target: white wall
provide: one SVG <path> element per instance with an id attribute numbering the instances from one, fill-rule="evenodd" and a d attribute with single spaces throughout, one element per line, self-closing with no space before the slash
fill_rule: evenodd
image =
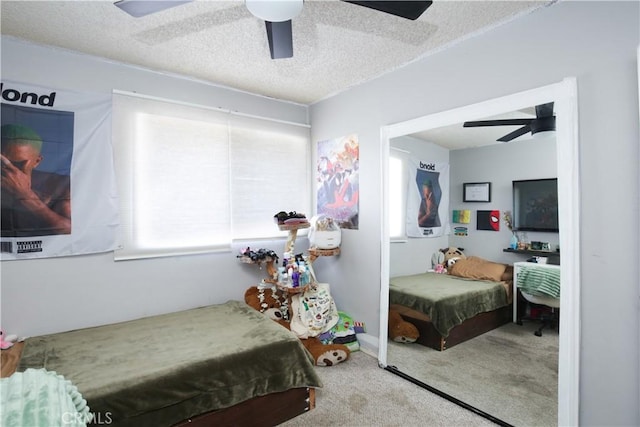
<path id="1" fill-rule="evenodd" d="M 407 238 L 403 240 L 392 242 L 390 248 L 390 277 L 422 273 L 431 268 L 431 257 L 434 252 L 449 246 L 449 235 L 445 235 L 435 238 Z M 395 138 L 390 141 L 390 146 L 407 151 L 411 157 L 425 161 L 449 164 L 449 150 L 435 144 L 407 136 Z M 405 178 L 405 187 L 409 183 L 409 174 Z"/>
<path id="2" fill-rule="evenodd" d="M 520 255 L 502 252 L 509 245 L 511 233 L 502 220 L 499 232 L 476 229 L 476 211 L 497 209 L 502 213 L 506 210 L 512 211 L 512 180 L 547 178 L 557 177 L 556 146 L 555 137 L 523 140 L 506 144 L 498 144 L 482 147 L 450 151 L 430 142 L 409 137 L 402 137 L 391 140 L 391 146 L 405 150 L 417 157 L 450 164 L 450 202 L 449 211 L 457 209 L 471 209 L 471 221 L 468 225 L 451 223 L 452 234 L 438 238 L 409 238 L 405 240 L 391 243 L 390 252 L 390 276 L 420 273 L 431 267 L 431 255 L 437 250 L 450 246 L 462 247 L 468 256 L 473 255 L 498 262 L 511 263 L 528 259 L 531 255 Z M 462 192 L 464 182 L 492 182 L 491 203 L 464 203 Z M 559 237 L 558 233 L 525 232 L 528 240 L 549 242 L 553 249 L 558 243 Z M 453 230 L 454 226 L 467 226 L 469 235 L 464 237 L 454 235 Z"/>
<path id="3" fill-rule="evenodd" d="M 1 262 L 1 325 L 8 333 L 31 336 L 109 323 L 243 298 L 244 291 L 264 277 L 264 271 L 255 266 L 242 263 L 235 258 L 242 247 L 267 248 L 282 253 L 287 232 L 282 232 L 283 240 L 236 243 L 232 252 L 224 253 L 131 261 L 114 262 L 112 253 L 50 259 L 7 261 Z M 115 89 L 233 110 L 265 117 L 308 124 L 308 107 L 276 100 L 102 60 L 57 49 L 42 47 L 2 36 L 2 78 L 17 81 L 82 91 L 110 93 Z M 301 238 L 295 247 L 303 251 L 308 244 L 306 238 Z M 273 224 L 272 218 L 264 218 L 266 224 Z"/>
<path id="4" fill-rule="evenodd" d="M 499 232 L 476 229 L 476 210 L 500 210 L 501 218 L 504 211 L 512 211 L 512 180 L 548 178 L 557 177 L 556 147 L 555 137 L 541 139 L 533 139 L 462 150 L 455 150 L 450 153 L 451 163 L 451 209 L 468 209 L 472 211 L 471 222 L 468 226 L 468 237 L 451 235 L 449 241 L 451 245 L 465 248 L 465 255 L 476 255 L 496 262 L 511 263 L 524 260 L 531 257 L 502 252 L 509 246 L 511 233 L 501 219 Z M 463 182 L 492 182 L 490 203 L 463 203 Z M 553 249 L 559 242 L 559 233 L 526 232 L 528 241 L 548 241 Z"/>
<path id="5" fill-rule="evenodd" d="M 360 229 L 343 233 L 343 255 L 327 280 L 341 280 L 346 286 L 331 288 L 341 308 L 365 321 L 370 334 L 377 334 L 379 307 L 381 238 L 380 127 L 386 125 L 499 97 L 558 82 L 568 76 L 576 76 L 578 84 L 581 179 L 577 191 L 581 191 L 581 360 L 571 361 L 580 365 L 580 424 L 587 426 L 640 425 L 638 277 L 639 160 L 638 83 L 636 52 L 640 39 L 639 2 L 567 2 L 555 4 L 421 60 L 311 107 L 312 137 L 316 141 L 350 133 L 358 133 L 360 142 Z"/>

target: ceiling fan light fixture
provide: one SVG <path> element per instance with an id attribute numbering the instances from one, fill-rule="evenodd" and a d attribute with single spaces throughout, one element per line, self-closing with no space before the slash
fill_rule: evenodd
<path id="1" fill-rule="evenodd" d="M 544 131 L 540 131 L 535 133 L 532 133 L 532 139 L 541 139 L 546 138 L 550 136 L 555 134 L 555 130 L 548 130 Z"/>
<path id="2" fill-rule="evenodd" d="M 532 137 L 537 139 L 538 138 L 543 138 L 549 136 L 556 131 L 556 119 L 554 115 L 549 117 L 542 117 L 532 121 L 530 125 Z"/>
<path id="3" fill-rule="evenodd" d="M 303 0 L 245 0 L 246 7 L 253 15 L 265 21 L 274 22 L 282 22 L 291 20 L 301 12 L 303 7 Z"/>
<path id="4" fill-rule="evenodd" d="M 175 0 L 177 1 L 169 0 L 119 0 L 113 4 L 130 15 L 137 18 L 158 12 L 170 8 L 194 1 L 192 0 Z"/>

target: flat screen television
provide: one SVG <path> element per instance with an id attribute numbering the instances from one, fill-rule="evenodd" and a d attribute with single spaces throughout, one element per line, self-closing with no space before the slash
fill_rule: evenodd
<path id="1" fill-rule="evenodd" d="M 551 178 L 547 179 L 519 180 L 513 182 L 513 229 L 519 231 L 554 232 L 559 232 L 557 178 Z"/>

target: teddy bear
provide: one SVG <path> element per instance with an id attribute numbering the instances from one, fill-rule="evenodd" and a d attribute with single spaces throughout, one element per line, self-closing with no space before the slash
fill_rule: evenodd
<path id="1" fill-rule="evenodd" d="M 464 248 L 453 247 L 449 247 L 438 250 L 434 253 L 431 258 L 432 270 L 437 273 L 441 273 L 446 274 L 448 269 L 459 259 L 466 259 L 466 256 L 463 252 Z"/>
<path id="2" fill-rule="evenodd" d="M 416 326 L 411 323 L 404 320 L 398 311 L 390 308 L 388 314 L 388 335 L 393 341 L 401 343 L 414 343 L 419 337 L 419 332 Z"/>
<path id="3" fill-rule="evenodd" d="M 289 308 L 291 305 L 290 297 L 280 290 L 275 287 L 252 286 L 245 291 L 244 299 L 247 305 L 261 312 L 287 329 L 291 330 L 290 320 L 291 318 L 291 311 Z M 312 356 L 316 366 L 333 366 L 347 360 L 350 355 L 350 351 L 348 347 L 342 344 L 323 344 L 319 337 L 308 337 L 299 339 Z"/>
<path id="4" fill-rule="evenodd" d="M 449 267 L 454 264 L 457 260 L 462 259 L 466 259 L 466 255 L 463 252 L 465 248 L 452 247 L 441 249 L 441 251 L 444 255 L 443 260 L 443 264 L 445 267 Z"/>

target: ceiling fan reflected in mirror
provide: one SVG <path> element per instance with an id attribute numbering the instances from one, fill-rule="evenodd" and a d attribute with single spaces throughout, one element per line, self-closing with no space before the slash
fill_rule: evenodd
<path id="1" fill-rule="evenodd" d="M 303 0 L 245 0 L 246 7 L 253 15 L 265 21 L 266 30 L 270 52 L 272 59 L 289 58 L 293 57 L 293 44 L 292 21 L 301 11 L 303 7 Z M 366 1 L 340 0 L 346 3 L 350 3 L 411 20 L 417 19 L 434 2 L 413 0 L 407 1 Z M 141 17 L 193 1 L 189 0 L 174 1 L 168 0 L 121 0 L 114 3 L 119 8 L 134 17 Z"/>
<path id="2" fill-rule="evenodd" d="M 147 0 L 119 0 L 113 4 L 130 15 L 137 18 L 162 11 L 163 10 L 167 9 L 187 3 L 194 1 L 192 0 Z"/>
<path id="3" fill-rule="evenodd" d="M 553 110 L 554 102 L 543 104 L 535 106 L 536 118 L 508 119 L 487 120 L 479 121 L 472 121 L 464 122 L 463 127 L 503 126 L 511 126 L 520 125 L 522 127 L 496 140 L 502 142 L 508 142 L 518 137 L 530 132 L 533 137 L 539 137 L 548 133 L 556 130 L 556 118 Z"/>

